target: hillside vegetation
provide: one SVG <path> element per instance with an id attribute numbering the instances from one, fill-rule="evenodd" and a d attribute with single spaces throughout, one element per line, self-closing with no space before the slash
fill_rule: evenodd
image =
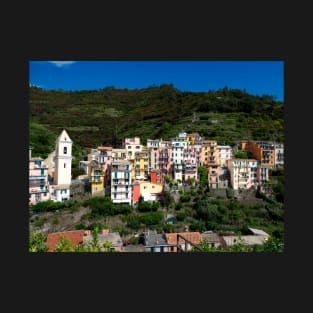
<path id="1" fill-rule="evenodd" d="M 234 145 L 236 141 L 241 139 L 272 140 L 282 143 L 284 139 L 283 124 L 283 103 L 275 101 L 273 97 L 267 95 L 259 96 L 250 95 L 243 90 L 223 88 L 217 91 L 199 92 L 181 92 L 172 85 L 164 85 L 132 90 L 109 87 L 100 90 L 78 91 L 50 91 L 30 86 L 29 93 L 29 99 L 30 141 L 34 147 L 33 152 L 43 156 L 53 148 L 56 136 L 65 128 L 76 145 L 76 149 L 97 147 L 99 145 L 110 145 L 120 148 L 123 138 L 128 137 L 139 136 L 144 144 L 147 138 L 161 138 L 165 140 L 177 135 L 179 131 L 184 130 L 188 132 L 196 131 L 207 138 L 217 140 L 219 144 L 225 144 Z"/>

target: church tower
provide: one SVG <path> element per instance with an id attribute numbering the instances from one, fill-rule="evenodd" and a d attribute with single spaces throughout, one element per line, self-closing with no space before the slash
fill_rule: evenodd
<path id="1" fill-rule="evenodd" d="M 72 142 L 69 136 L 65 130 L 63 130 L 59 137 L 58 137 L 56 141 L 55 152 L 55 164 L 54 183 L 57 185 L 71 185 L 71 177 L 72 155 Z"/>

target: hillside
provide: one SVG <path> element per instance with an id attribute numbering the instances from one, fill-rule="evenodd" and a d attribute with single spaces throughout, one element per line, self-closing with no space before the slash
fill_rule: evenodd
<path id="1" fill-rule="evenodd" d="M 218 91 L 200 92 L 181 92 L 172 85 L 164 85 L 132 90 L 109 87 L 100 90 L 80 91 L 50 91 L 30 86 L 29 93 L 29 117 L 31 125 L 30 136 L 33 144 L 39 141 L 34 136 L 34 128 L 37 133 L 37 138 L 40 127 L 47 130 L 50 144 L 53 133 L 56 137 L 64 127 L 67 130 L 78 148 L 89 148 L 104 144 L 119 147 L 125 137 L 139 136 L 144 144 L 148 138 L 161 138 L 165 140 L 176 135 L 181 129 L 189 132 L 196 131 L 207 138 L 217 140 L 219 144 L 227 144 L 234 145 L 236 141 L 242 139 L 265 140 L 275 140 L 282 143 L 284 139 L 283 120 L 283 103 L 275 101 L 272 96 L 264 95 L 260 97 L 251 95 L 242 90 L 224 88 Z M 41 138 L 42 145 L 47 145 L 46 139 Z"/>

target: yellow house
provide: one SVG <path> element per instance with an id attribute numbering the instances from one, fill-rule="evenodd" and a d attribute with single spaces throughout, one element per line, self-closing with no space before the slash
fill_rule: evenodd
<path id="1" fill-rule="evenodd" d="M 104 173 L 101 165 L 96 160 L 92 160 L 89 165 L 89 176 L 91 187 L 91 192 L 92 196 L 104 196 Z"/>
<path id="2" fill-rule="evenodd" d="M 132 171 L 132 176 L 135 180 L 136 177 L 144 177 L 148 178 L 148 177 L 150 174 L 150 151 L 148 150 L 143 150 L 139 152 L 135 152 L 135 154 L 134 165 Z"/>
<path id="3" fill-rule="evenodd" d="M 156 184 L 149 182 L 140 182 L 140 194 L 144 201 L 156 201 L 158 198 L 158 194 L 160 194 L 161 193 L 163 189 L 163 185 Z"/>
<path id="4" fill-rule="evenodd" d="M 202 165 L 217 164 L 218 162 L 217 142 L 214 140 L 204 140 L 202 144 L 201 155 L 201 161 Z"/>

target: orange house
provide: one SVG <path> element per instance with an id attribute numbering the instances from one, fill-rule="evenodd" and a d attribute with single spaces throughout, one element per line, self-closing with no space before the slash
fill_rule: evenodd
<path id="1" fill-rule="evenodd" d="M 162 174 L 160 170 L 151 170 L 151 183 L 158 184 L 162 185 L 163 181 L 162 180 Z"/>
<path id="2" fill-rule="evenodd" d="M 138 203 L 140 196 L 140 183 L 138 182 L 134 182 L 133 186 L 132 195 L 132 204 L 134 204 Z"/>

